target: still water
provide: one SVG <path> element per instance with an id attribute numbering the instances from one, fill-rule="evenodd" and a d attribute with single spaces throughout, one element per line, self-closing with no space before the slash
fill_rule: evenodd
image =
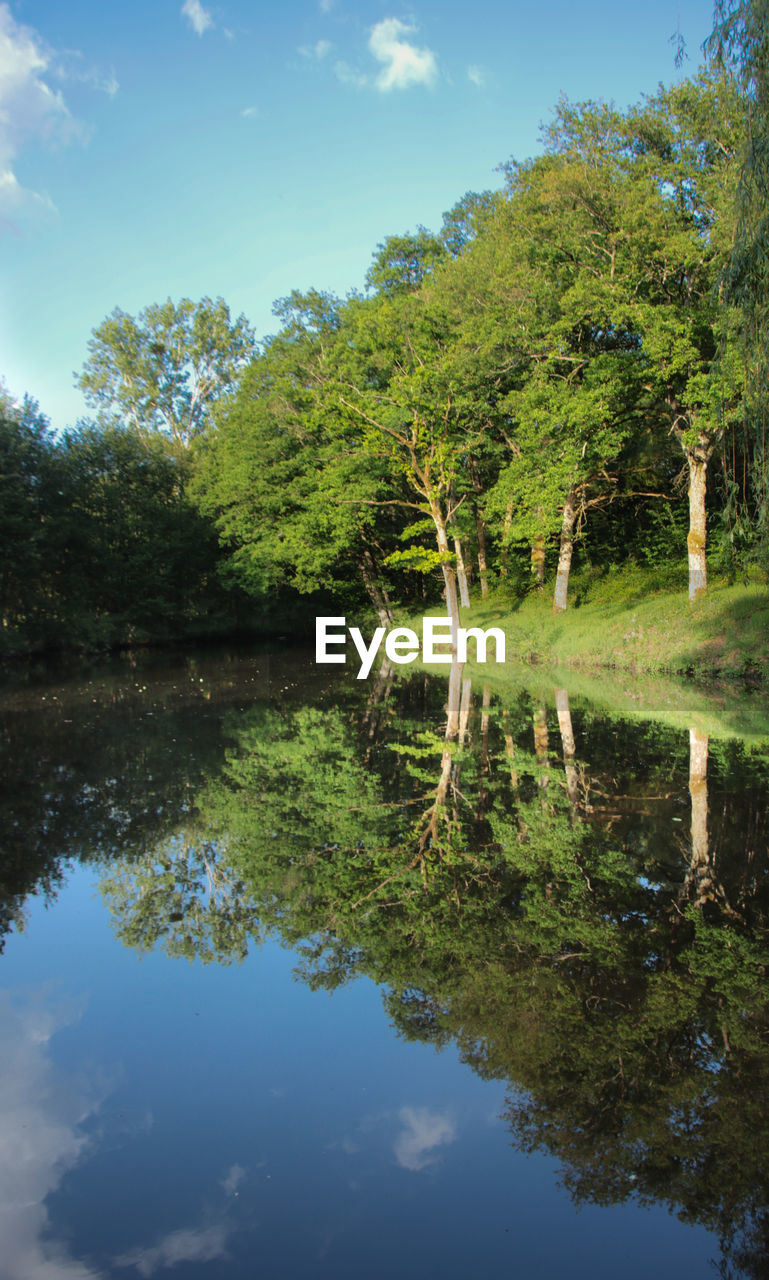
<path id="1" fill-rule="evenodd" d="M 440 675 L 383 672 L 363 683 L 343 668 L 320 670 L 302 653 L 212 651 L 160 659 L 149 655 L 68 673 L 32 672 L 0 692 L 2 861 L 0 865 L 0 1109 L 0 1275 L 11 1280 L 285 1277 L 629 1277 L 766 1276 L 769 1263 L 769 1118 L 768 878 L 769 718 L 757 695 L 623 688 L 594 700 L 554 676 L 527 670 L 492 688 L 460 668 Z"/>

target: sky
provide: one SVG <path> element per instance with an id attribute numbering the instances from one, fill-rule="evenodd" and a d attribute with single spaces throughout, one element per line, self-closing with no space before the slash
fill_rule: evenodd
<path id="1" fill-rule="evenodd" d="M 540 152 L 539 130 L 559 98 L 611 100 L 621 107 L 696 71 L 712 18 L 712 0 L 649 0 L 643 5 L 561 0 L 534 4 L 520 0 L 415 0 L 407 9 L 395 0 L 287 0 L 281 5 L 242 0 L 0 0 L 0 375 L 13 396 L 32 395 L 58 431 L 74 424 L 90 412 L 73 380 L 87 358 L 90 333 L 116 306 L 131 314 L 165 299 L 224 297 L 234 315 L 244 313 L 260 338 L 277 330 L 272 304 L 295 289 L 319 288 L 342 296 L 361 287 L 373 253 L 386 236 L 441 226 L 442 215 L 467 192 L 502 186 L 499 164 Z M 671 38 L 681 32 L 689 58 L 678 71 Z"/>

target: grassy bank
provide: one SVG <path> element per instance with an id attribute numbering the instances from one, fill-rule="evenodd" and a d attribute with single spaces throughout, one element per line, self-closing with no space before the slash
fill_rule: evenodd
<path id="1" fill-rule="evenodd" d="M 684 588 L 663 589 L 652 573 L 633 570 L 609 575 L 595 583 L 575 583 L 574 601 L 563 615 L 552 613 L 552 591 L 511 603 L 500 593 L 462 613 L 464 626 L 501 626 L 507 635 L 507 657 L 596 671 L 610 669 L 635 673 L 685 674 L 708 680 L 756 677 L 769 682 L 769 591 L 764 584 L 710 586 L 707 596 L 690 604 Z"/>
<path id="2" fill-rule="evenodd" d="M 507 637 L 507 662 L 500 666 L 492 660 L 478 664 L 471 644 L 466 674 L 509 700 L 523 688 L 550 705 L 556 687 L 566 688 L 572 697 L 583 698 L 612 715 L 637 720 L 656 720 L 683 731 L 693 727 L 717 737 L 739 736 L 764 750 L 769 739 L 769 591 L 764 585 L 732 586 L 714 584 L 705 599 L 689 604 L 684 583 L 660 583 L 660 577 L 634 570 L 609 574 L 600 581 L 576 578 L 567 613 L 555 616 L 552 611 L 552 588 L 521 601 L 511 601 L 502 591 L 462 612 L 463 626 L 502 627 Z M 420 633 L 421 619 L 403 619 Z M 446 666 L 427 668 L 445 675 Z"/>

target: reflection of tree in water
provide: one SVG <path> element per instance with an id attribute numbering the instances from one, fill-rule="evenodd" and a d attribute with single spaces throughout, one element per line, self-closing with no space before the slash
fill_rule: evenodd
<path id="1" fill-rule="evenodd" d="M 220 716 L 233 701 L 240 702 L 249 683 L 261 687 L 269 676 L 252 660 L 243 663 L 235 654 L 210 663 L 190 656 L 185 664 L 166 667 L 161 659 L 149 657 L 131 662 L 130 675 L 122 664 L 115 675 L 104 668 L 72 678 L 59 685 L 30 683 L 5 691 L 0 706 L 0 746 L 3 762 L 0 779 L 0 941 L 11 927 L 23 928 L 25 900 L 32 894 L 54 897 L 72 861 L 110 864 L 117 855 L 139 866 L 143 859 L 152 865 L 156 846 L 172 847 L 180 832 L 194 831 L 194 797 L 204 778 L 217 772 L 224 756 Z"/>
<path id="2" fill-rule="evenodd" d="M 216 845 L 189 830 L 185 835 L 173 837 L 148 855 L 138 859 L 119 859 L 108 867 L 100 882 L 100 889 L 110 908 L 117 935 L 126 944 L 145 952 L 161 945 L 169 956 L 227 964 L 245 959 L 251 945 L 260 941 L 260 924 L 256 910 L 250 902 L 243 883 L 232 871 Z"/>
<path id="3" fill-rule="evenodd" d="M 631 1198 L 669 1203 L 684 1220 L 702 1223 L 720 1235 L 728 1264 L 758 1275 L 769 1192 L 769 1162 L 762 1140 L 767 1079 L 766 912 L 762 894 L 747 898 L 739 842 L 739 804 L 729 790 L 737 774 L 752 771 L 750 857 L 754 884 L 764 883 L 766 825 L 754 822 L 760 795 L 767 796 L 760 769 L 732 747 L 716 752 L 722 844 L 709 833 L 705 743 L 662 730 L 648 775 L 638 773 L 646 729 L 625 725 L 595 768 L 588 764 L 591 741 L 606 735 L 606 725 L 583 724 L 579 752 L 566 690 L 555 693 L 561 746 L 551 747 L 545 704 L 506 706 L 497 726 L 486 699 L 478 729 L 469 686 L 455 669 L 449 681 L 444 734 L 407 724 L 394 742 L 392 721 L 382 714 L 377 746 L 365 732 L 365 769 L 349 718 L 329 716 L 314 725 L 297 712 L 289 733 L 293 748 L 277 747 L 263 727 L 209 801 L 262 917 L 303 951 L 303 975 L 314 985 L 332 986 L 362 972 L 387 985 L 387 1007 L 402 1034 L 441 1045 L 453 1039 L 475 1071 L 514 1083 L 507 1118 L 516 1143 L 528 1151 L 542 1146 L 562 1160 L 564 1181 L 576 1200 L 607 1204 Z M 289 797 L 301 797 L 302 813 L 291 811 Z M 387 770 L 388 747 L 398 765 Z M 264 825 L 280 834 L 264 840 Z"/>
<path id="4" fill-rule="evenodd" d="M 767 1084 L 767 793 L 764 762 L 739 745 L 649 726 L 613 723 L 582 708 L 574 715 L 565 689 L 555 691 L 555 718 L 542 697 L 493 702 L 486 689 L 474 705 L 470 682 L 454 667 L 444 692 L 427 677 L 393 684 L 388 670 L 369 686 L 364 707 L 261 704 L 225 718 L 226 758 L 218 745 L 182 836 L 161 827 L 144 851 L 113 861 L 102 884 L 125 942 L 205 959 L 240 959 L 252 940 L 272 931 L 298 949 L 306 981 L 331 988 L 363 972 L 387 987 L 386 1005 L 401 1034 L 440 1045 L 453 1041 L 476 1072 L 512 1083 L 507 1117 L 516 1145 L 549 1150 L 562 1162 L 564 1182 L 576 1200 L 607 1204 L 631 1198 L 666 1202 L 688 1221 L 703 1223 L 721 1236 L 727 1266 L 758 1276 L 764 1264 L 769 1165 L 764 1139 Z"/>

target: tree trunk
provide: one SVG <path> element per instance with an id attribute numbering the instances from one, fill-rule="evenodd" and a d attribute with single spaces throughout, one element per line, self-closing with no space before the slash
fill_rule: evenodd
<path id="1" fill-rule="evenodd" d="M 457 569 L 457 579 L 459 588 L 460 600 L 462 607 L 469 608 L 470 602 L 468 582 L 466 568 L 460 539 L 455 536 L 454 541 Z"/>
<path id="2" fill-rule="evenodd" d="M 506 509 L 503 523 L 502 538 L 502 543 L 500 555 L 500 577 L 506 577 L 508 572 L 509 543 L 508 542 L 509 534 L 512 522 L 513 504 L 512 498 L 508 503 Z"/>
<path id="3" fill-rule="evenodd" d="M 389 600 L 386 593 L 377 581 L 376 570 L 373 559 L 369 551 L 365 550 L 359 561 L 359 566 L 367 592 L 374 605 L 381 624 L 386 627 L 390 627 L 394 620 Z"/>
<path id="4" fill-rule="evenodd" d="M 532 540 L 531 555 L 531 570 L 538 590 L 542 590 L 544 586 L 545 574 L 545 542 L 543 536 L 537 536 Z"/>
<path id="5" fill-rule="evenodd" d="M 576 517 L 576 492 L 573 488 L 569 493 L 564 504 L 557 575 L 556 579 L 553 608 L 556 613 L 565 611 L 567 607 L 569 579 L 573 548 L 573 534 Z"/>
<path id="6" fill-rule="evenodd" d="M 477 526 L 478 548 L 477 556 L 482 599 L 488 597 L 488 588 L 487 565 L 485 531 L 485 523 L 480 513 L 477 513 L 476 518 Z"/>
<path id="7" fill-rule="evenodd" d="M 704 450 L 687 451 L 687 458 L 689 469 L 689 531 L 687 540 L 688 548 L 689 582 L 689 600 L 693 601 L 707 592 L 706 546 L 706 487 L 707 457 Z"/>
<path id="8" fill-rule="evenodd" d="M 462 666 L 455 660 L 451 665 L 448 687 L 447 720 L 445 734 L 445 741 L 450 742 L 455 741 L 459 732 L 461 695 L 462 687 Z"/>
<path id="9" fill-rule="evenodd" d="M 435 525 L 438 547 L 441 558 L 441 564 L 444 580 L 447 612 L 451 626 L 451 644 L 452 652 L 456 657 L 459 625 L 460 625 L 456 575 L 449 546 L 446 527 L 442 512 L 437 504 L 433 504 L 431 514 Z"/>
<path id="10" fill-rule="evenodd" d="M 673 415 L 672 429 L 682 448 L 689 471 L 689 531 L 687 541 L 688 551 L 689 585 L 688 593 L 690 602 L 705 594 L 707 589 L 706 548 L 706 504 L 707 466 L 714 443 L 714 439 L 695 427 L 694 416 L 691 411 L 683 411 L 672 392 L 667 399 Z M 696 431 L 696 442 L 692 442 Z"/>
<path id="11" fill-rule="evenodd" d="M 486 540 L 486 528 L 482 510 L 477 500 L 482 494 L 482 486 L 475 461 L 470 459 L 470 473 L 476 498 L 474 505 L 478 546 L 477 556 L 482 599 L 488 596 Z"/>

